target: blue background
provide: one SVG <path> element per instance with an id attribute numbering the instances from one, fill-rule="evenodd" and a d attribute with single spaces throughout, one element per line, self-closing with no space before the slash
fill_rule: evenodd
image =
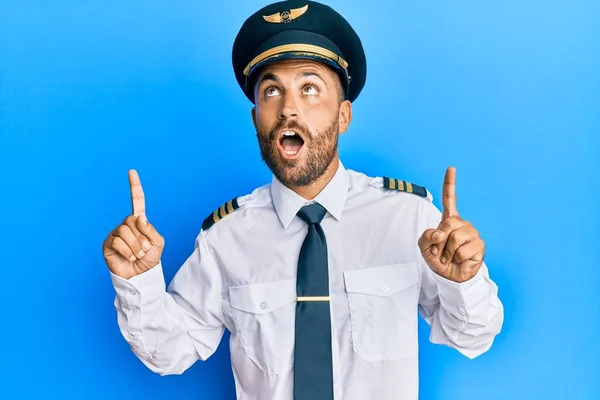
<path id="1" fill-rule="evenodd" d="M 102 240 L 130 211 L 127 169 L 138 168 L 145 189 L 149 217 L 166 239 L 164 262 L 168 281 L 191 251 L 203 217 L 224 201 L 269 181 L 271 175 L 261 161 L 250 116 L 250 105 L 235 83 L 230 62 L 230 48 L 241 22 L 266 1 L 4 1 L 0 5 L 0 145 L 1 303 L 0 398 L 199 399 L 233 399 L 234 393 L 226 337 L 215 356 L 180 376 L 160 377 L 150 372 L 134 356 L 118 331 L 113 303 L 114 294 L 101 253 Z M 429 187 L 438 206 L 446 166 L 457 166 L 458 210 L 478 228 L 487 245 L 487 261 L 505 307 L 505 326 L 490 352 L 472 361 L 448 348 L 428 344 L 428 328 L 421 323 L 421 399 L 597 399 L 600 394 L 600 323 L 598 229 L 600 98 L 600 3 L 596 1 L 383 1 L 333 0 L 328 2 L 345 15 L 362 37 L 369 61 L 368 83 L 354 106 L 354 119 L 349 132 L 341 138 L 341 156 L 346 166 L 373 175 L 390 175 Z"/>

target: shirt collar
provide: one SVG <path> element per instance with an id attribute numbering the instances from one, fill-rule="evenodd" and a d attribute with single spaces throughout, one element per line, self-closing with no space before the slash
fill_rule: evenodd
<path id="1" fill-rule="evenodd" d="M 349 187 L 349 180 L 348 173 L 340 161 L 335 175 L 331 180 L 315 198 L 313 201 L 308 201 L 300 196 L 292 190 L 285 186 L 273 175 L 271 187 L 271 193 L 275 209 L 284 228 L 287 228 L 301 207 L 312 202 L 317 202 L 323 206 L 336 220 L 340 220 Z"/>

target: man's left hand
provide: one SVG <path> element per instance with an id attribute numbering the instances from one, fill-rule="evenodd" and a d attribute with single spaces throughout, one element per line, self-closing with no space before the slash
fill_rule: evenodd
<path id="1" fill-rule="evenodd" d="M 450 167 L 446 172 L 443 188 L 442 201 L 443 209 L 441 222 L 436 229 L 428 229 L 423 233 L 418 242 L 423 258 L 431 269 L 440 276 L 458 283 L 465 282 L 476 275 L 483 262 L 485 246 L 477 231 L 472 224 L 464 220 L 460 217 L 456 208 L 456 168 Z"/>

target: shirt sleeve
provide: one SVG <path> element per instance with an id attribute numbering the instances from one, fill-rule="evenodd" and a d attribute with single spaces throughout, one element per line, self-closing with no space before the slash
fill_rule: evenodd
<path id="1" fill-rule="evenodd" d="M 176 274 L 168 288 L 166 288 L 161 262 L 150 270 L 126 280 L 111 273 L 111 279 L 116 293 L 115 304 L 119 329 L 134 353 L 149 369 L 161 375 L 181 374 L 199 359 L 205 360 L 212 355 L 218 346 L 224 331 L 221 303 L 222 280 L 220 270 L 211 255 L 203 238 L 200 234 L 195 243 L 195 249 Z"/>
<path id="2" fill-rule="evenodd" d="M 498 287 L 490 278 L 487 266 L 484 262 L 475 276 L 466 282 L 457 283 L 442 277 L 431 270 L 423 258 L 421 258 L 421 290 L 419 302 L 419 312 L 431 327 L 430 339 L 432 343 L 447 345 L 457 350 L 469 358 L 475 358 L 488 350 L 491 346 L 496 335 L 500 332 L 504 316 L 503 306 L 498 296 Z M 437 227 L 441 219 L 441 213 L 433 204 L 428 203 L 425 210 L 426 220 L 423 230 Z"/>

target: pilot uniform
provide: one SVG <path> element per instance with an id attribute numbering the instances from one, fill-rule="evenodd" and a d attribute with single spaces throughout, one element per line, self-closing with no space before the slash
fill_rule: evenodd
<path id="1" fill-rule="evenodd" d="M 339 400 L 418 400 L 418 315 L 422 316 L 431 327 L 430 341 L 452 347 L 471 359 L 488 350 L 502 326 L 503 308 L 485 262 L 474 277 L 463 283 L 452 282 L 432 272 L 421 255 L 417 242 L 426 229 L 437 227 L 442 217 L 426 188 L 404 180 L 385 176 L 373 177 L 345 168 L 340 160 L 336 175 L 310 203 L 272 177 L 272 182 L 224 203 L 205 218 L 195 242 L 195 249 L 166 287 L 161 264 L 128 280 L 110 274 L 117 295 L 115 301 L 120 330 L 136 355 L 148 368 L 160 374 L 181 374 L 197 360 L 205 360 L 215 352 L 226 328 L 230 333 L 230 354 L 238 400 L 334 399 Z M 344 85 L 346 98 L 354 101 L 365 82 L 366 64 L 360 40 L 347 22 L 333 9 L 312 1 L 272 3 L 252 15 L 243 25 L 233 47 L 233 67 L 240 86 L 252 102 L 252 78 L 261 66 L 281 58 L 301 57 L 324 61 L 336 69 Z M 304 251 L 308 253 L 307 237 L 312 235 L 323 256 L 304 263 L 310 266 L 323 265 L 321 272 L 299 275 Z M 302 293 L 302 281 L 318 275 L 324 293 Z M 317 222 L 308 222 L 299 212 L 313 205 L 323 210 Z M 323 350 L 332 362 L 321 372 L 322 363 L 309 358 Z M 312 387 L 329 386 L 330 395 L 309 395 Z M 298 352 L 299 336 L 303 336 L 302 352 Z M 317 307 L 323 314 L 311 314 Z"/>

